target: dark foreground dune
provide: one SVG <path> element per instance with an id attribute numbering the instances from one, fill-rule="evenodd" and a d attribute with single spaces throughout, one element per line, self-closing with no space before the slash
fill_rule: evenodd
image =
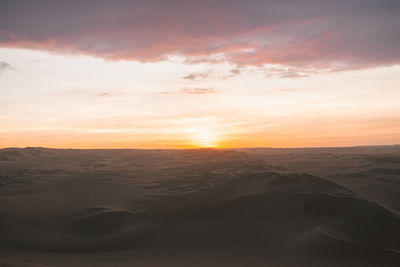
<path id="1" fill-rule="evenodd" d="M 400 146 L 371 147 L 302 149 L 265 149 L 215 150 L 211 149 L 189 150 L 61 150 L 40 148 L 0 149 L 0 266 L 277 266 L 400 266 Z"/>

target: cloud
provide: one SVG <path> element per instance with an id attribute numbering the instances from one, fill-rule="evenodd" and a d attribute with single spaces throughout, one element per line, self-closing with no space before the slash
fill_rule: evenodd
<path id="1" fill-rule="evenodd" d="M 215 93 L 218 92 L 213 88 L 182 88 L 182 89 L 175 91 L 163 91 L 158 94 L 168 95 L 179 94 L 180 94 L 199 95 Z"/>
<path id="2" fill-rule="evenodd" d="M 300 78 L 307 77 L 307 75 L 298 73 L 296 72 L 286 71 L 288 72 L 283 72 L 279 74 L 279 77 L 282 78 Z"/>
<path id="3" fill-rule="evenodd" d="M 198 72 L 190 73 L 182 77 L 182 78 L 186 80 L 190 80 L 194 81 L 194 80 L 215 79 L 220 79 L 224 80 L 227 79 L 232 78 L 241 74 L 241 68 L 237 67 L 234 68 L 228 71 L 224 70 L 219 70 L 212 68 L 202 72 Z"/>
<path id="4" fill-rule="evenodd" d="M 107 92 L 104 92 L 102 93 L 96 95 L 100 97 L 111 96 L 111 94 Z"/>
<path id="5" fill-rule="evenodd" d="M 181 0 L 163 1 L 159 0 L 137 1 L 118 0 L 112 1 L 103 0 L 59 1 L 39 0 L 33 1 L 5 0 L 0 3 L 0 46 L 37 49 L 55 52 L 85 54 L 112 60 L 124 59 L 148 62 L 164 60 L 171 55 L 180 55 L 185 57 L 187 62 L 227 62 L 241 66 L 250 65 L 277 64 L 300 68 L 316 68 L 330 70 L 358 69 L 400 63 L 400 36 L 398 32 L 400 25 L 400 2 L 396 0 L 282 0 L 244 0 Z"/>
<path id="6" fill-rule="evenodd" d="M 231 70 L 230 69 L 230 73 L 233 75 L 240 75 L 241 74 L 241 70 L 239 68 L 235 68 Z"/>
<path id="7" fill-rule="evenodd" d="M 196 74 L 189 74 L 187 75 L 186 75 L 182 78 L 185 79 L 190 80 L 194 80 L 198 77 L 197 76 Z"/>
<path id="8" fill-rule="evenodd" d="M 13 68 L 11 65 L 5 62 L 1 62 L 0 60 L 0 75 L 5 71 L 10 70 L 14 69 Z"/>
<path id="9" fill-rule="evenodd" d="M 205 79 L 209 77 L 211 72 L 211 70 L 204 72 L 192 73 L 188 74 L 183 77 L 183 79 L 190 80 Z"/>
<path id="10" fill-rule="evenodd" d="M 216 90 L 212 88 L 184 88 L 183 87 L 182 92 L 186 94 L 191 94 L 196 95 L 205 94 L 216 93 Z"/>
<path id="11" fill-rule="evenodd" d="M 307 77 L 313 74 L 317 74 L 326 72 L 326 70 L 321 70 L 313 68 L 305 68 L 291 67 L 280 65 L 269 66 L 252 67 L 240 66 L 236 66 L 235 68 L 228 70 L 219 70 L 215 68 L 211 68 L 205 71 L 201 72 L 195 72 L 187 74 L 181 78 L 186 80 L 197 81 L 207 79 L 211 79 L 215 80 L 217 79 L 224 80 L 228 79 L 233 78 L 242 74 L 246 74 L 256 75 L 262 78 L 274 78 L 287 79 L 302 78 Z"/>

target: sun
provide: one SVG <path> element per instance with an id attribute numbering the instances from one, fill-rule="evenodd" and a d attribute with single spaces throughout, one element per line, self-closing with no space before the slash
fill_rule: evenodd
<path id="1" fill-rule="evenodd" d="M 190 129 L 189 131 L 193 144 L 199 147 L 217 147 L 218 145 L 219 138 L 217 134 L 213 131 L 211 129 L 205 128 L 198 128 L 194 129 Z"/>

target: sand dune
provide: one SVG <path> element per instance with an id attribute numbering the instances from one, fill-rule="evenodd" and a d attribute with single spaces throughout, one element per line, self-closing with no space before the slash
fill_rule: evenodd
<path id="1" fill-rule="evenodd" d="M 29 266 L 33 264 L 56 266 L 180 266 L 235 266 L 272 264 L 276 266 L 394 266 L 400 261 L 400 222 L 397 206 L 399 199 L 393 192 L 400 192 L 400 178 L 398 160 L 400 153 L 397 148 L 389 147 L 376 149 L 387 153 L 358 148 L 351 153 L 345 149 L 302 151 L 302 158 L 312 163 L 313 157 L 318 166 L 294 164 L 298 152 L 266 150 L 247 151 L 213 150 L 59 150 L 41 148 L 13 149 L 0 150 L 0 262 L 5 266 Z M 346 159 L 345 170 L 341 171 L 342 158 Z M 388 197 L 380 192 L 388 186 Z M 325 170 L 321 163 L 321 159 L 327 161 Z M 211 262 L 204 262 L 204 258 L 216 259 Z M 272 161 L 269 153 L 278 156 Z"/>

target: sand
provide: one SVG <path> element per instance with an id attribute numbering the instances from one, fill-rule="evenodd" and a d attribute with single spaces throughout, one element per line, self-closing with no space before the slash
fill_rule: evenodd
<path id="1" fill-rule="evenodd" d="M 291 149 L 271 149 L 265 148 L 247 149 L 149 150 L 70 150 L 38 148 L 9 148 L 0 150 L 0 266 L 310 266 L 398 266 L 400 259 L 400 146 L 377 146 L 373 147 Z"/>

